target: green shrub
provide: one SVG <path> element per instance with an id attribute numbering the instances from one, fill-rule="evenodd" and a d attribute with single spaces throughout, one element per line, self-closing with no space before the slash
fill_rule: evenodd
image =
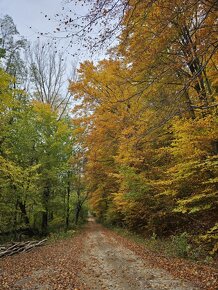
<path id="1" fill-rule="evenodd" d="M 189 237 L 187 233 L 185 232 L 184 232 L 180 234 L 172 237 L 172 248 L 174 251 L 176 256 L 186 258 L 190 252 L 191 248 L 191 245 L 189 244 L 188 237 Z"/>

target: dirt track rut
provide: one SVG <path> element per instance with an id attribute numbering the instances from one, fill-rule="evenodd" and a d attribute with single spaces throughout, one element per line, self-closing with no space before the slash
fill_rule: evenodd
<path id="1" fill-rule="evenodd" d="M 89 230 L 86 239 L 84 239 L 84 248 L 82 254 L 82 260 L 85 266 L 81 273 L 79 275 L 80 280 L 84 283 L 84 289 L 101 290 L 105 289 L 112 290 L 157 290 L 161 289 L 178 290 L 195 290 L 199 289 L 191 284 L 178 279 L 173 278 L 170 274 L 163 270 L 149 266 L 145 261 L 138 256 L 132 251 L 118 243 L 117 239 L 107 234 L 100 225 L 97 225 L 94 221 L 89 223 Z"/>

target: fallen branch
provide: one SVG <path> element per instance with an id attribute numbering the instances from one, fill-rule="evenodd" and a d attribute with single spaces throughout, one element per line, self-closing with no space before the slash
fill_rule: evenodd
<path id="1" fill-rule="evenodd" d="M 18 253 L 23 252 L 28 252 L 34 248 L 38 247 L 42 245 L 46 242 L 47 239 L 44 239 L 40 241 L 34 241 L 18 242 L 5 246 L 0 246 L 0 258 L 7 256 L 11 256 Z"/>

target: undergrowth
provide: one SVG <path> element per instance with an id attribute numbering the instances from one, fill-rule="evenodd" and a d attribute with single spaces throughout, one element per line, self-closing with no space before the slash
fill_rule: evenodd
<path id="1" fill-rule="evenodd" d="M 194 245 L 190 243 L 189 235 L 186 232 L 175 235 L 168 238 L 162 239 L 153 234 L 150 238 L 146 238 L 141 235 L 131 232 L 126 229 L 114 227 L 109 227 L 114 231 L 120 235 L 132 240 L 133 241 L 144 246 L 148 249 L 152 251 L 166 256 L 173 257 L 183 258 L 191 260 L 197 262 L 203 262 L 207 264 L 212 264 L 214 261 L 212 256 L 208 256 L 204 250 L 201 245 Z"/>
<path id="2" fill-rule="evenodd" d="M 68 230 L 64 229 L 64 227 L 62 228 L 58 231 L 51 231 L 48 235 L 48 242 L 52 242 L 51 243 L 61 240 L 67 239 L 72 237 L 80 233 L 83 228 L 85 225 L 87 221 L 83 221 L 78 224 L 79 225 L 74 225 L 69 229 Z"/>
<path id="3" fill-rule="evenodd" d="M 71 229 L 67 231 L 53 232 L 48 235 L 48 241 L 52 243 L 57 241 L 70 238 L 74 236 L 78 233 L 79 230 Z"/>

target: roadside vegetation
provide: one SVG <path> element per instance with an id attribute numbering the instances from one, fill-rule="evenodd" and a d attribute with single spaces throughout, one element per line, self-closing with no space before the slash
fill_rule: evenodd
<path id="1" fill-rule="evenodd" d="M 126 229 L 114 227 L 108 227 L 118 234 L 129 239 L 138 244 L 144 246 L 146 250 L 148 249 L 155 253 L 168 257 L 174 257 L 187 259 L 196 262 L 207 264 L 216 267 L 216 263 L 213 259 L 212 256 L 207 253 L 202 245 L 198 244 L 193 244 L 192 239 L 186 232 L 166 238 L 159 238 L 155 235 L 149 238 L 143 236 L 139 234 L 133 233 Z"/>

